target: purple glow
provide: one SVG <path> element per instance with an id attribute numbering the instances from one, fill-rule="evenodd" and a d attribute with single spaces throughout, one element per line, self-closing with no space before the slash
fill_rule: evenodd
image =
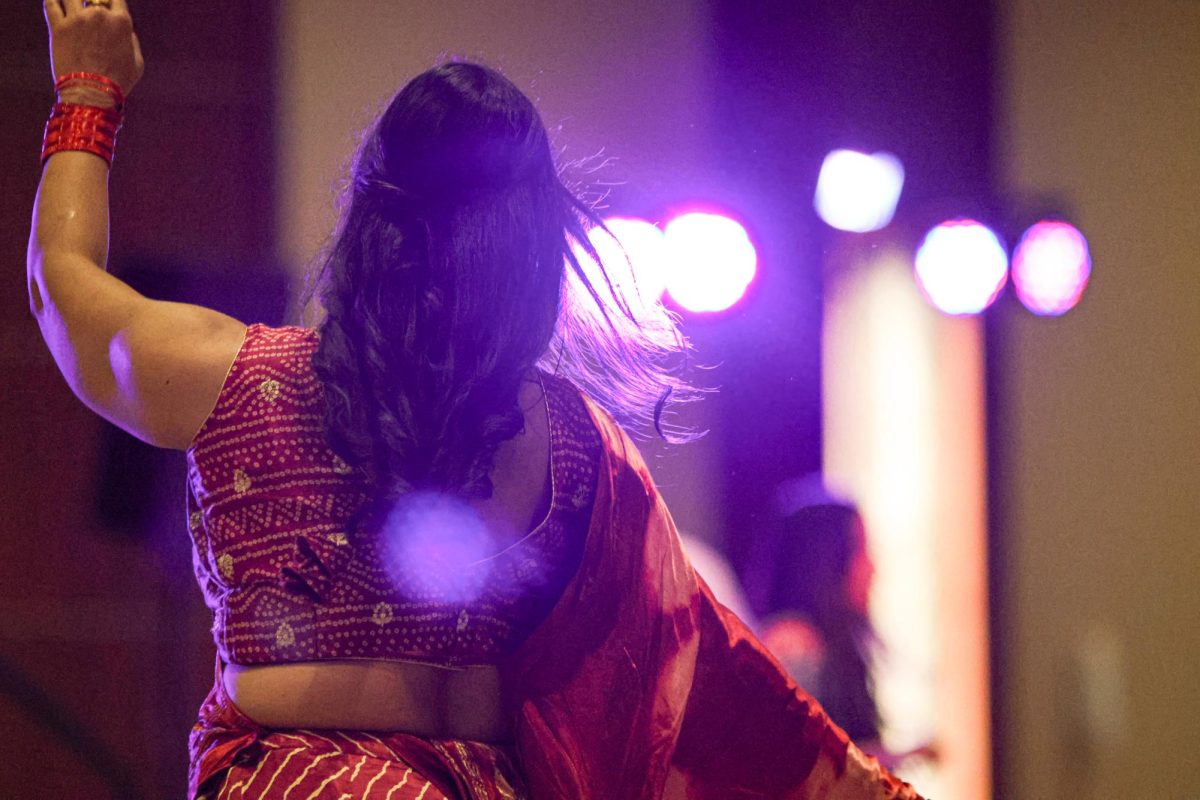
<path id="1" fill-rule="evenodd" d="M 676 217 L 665 227 L 665 237 L 670 256 L 666 287 L 672 298 L 683 307 L 695 312 L 716 312 L 728 309 L 741 299 L 756 273 L 756 251 L 745 229 L 737 222 L 725 216 L 710 213 L 692 212 Z"/>
<path id="2" fill-rule="evenodd" d="M 832 227 L 851 232 L 866 232 L 878 230 L 887 226 L 893 217 L 904 183 L 904 170 L 902 164 L 894 155 L 884 152 L 869 154 L 848 150 L 835 150 L 825 157 L 819 176 L 813 205 L 821 218 Z"/>
<path id="3" fill-rule="evenodd" d="M 1076 305 L 1089 280 L 1091 264 L 1086 238 L 1075 227 L 1065 222 L 1045 220 L 1033 225 L 1025 232 L 1017 246 L 1013 259 L 1013 282 L 1018 298 L 1031 312 L 1041 315 L 1061 315 Z"/>
<path id="4" fill-rule="evenodd" d="M 467 504 L 453 497 L 420 491 L 403 497 L 389 515 L 382 536 L 383 563 L 393 580 L 423 598 L 466 603 L 479 597 L 487 583 L 493 562 L 486 559 L 495 551 L 495 541 L 479 515 Z"/>
<path id="5" fill-rule="evenodd" d="M 1006 282 L 1008 265 L 1007 254 L 997 235 L 988 227 L 974 220 L 958 219 L 941 223 L 929 232 L 916 253 L 915 268 L 919 285 L 930 302 L 943 312 L 952 315 L 976 314 L 985 309 L 996 299 Z"/>

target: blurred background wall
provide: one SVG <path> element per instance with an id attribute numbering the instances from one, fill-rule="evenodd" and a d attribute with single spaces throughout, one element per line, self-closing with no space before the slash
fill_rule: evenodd
<path id="1" fill-rule="evenodd" d="M 153 450 L 103 422 L 73 398 L 40 339 L 28 304 L 23 263 L 32 203 L 40 173 L 37 154 L 52 95 L 45 26 L 39 5 L 6 3 L 0 9 L 0 87 L 6 110 L 0 126 L 0 263 L 0 494 L 0 798 L 179 798 L 186 784 L 186 734 L 211 683 L 213 656 L 208 615 L 195 585 L 182 513 L 184 466 L 182 454 Z M 153 296 L 204 302 L 244 318 L 281 319 L 287 287 L 274 264 L 274 11 L 269 5 L 220 0 L 209 5 L 155 4 L 137 17 L 139 36 L 151 67 L 133 97 L 129 125 L 121 132 L 113 189 L 110 268 Z"/>
<path id="2" fill-rule="evenodd" d="M 1200 3 L 1176 1 L 1050 4 L 1017 0 L 999 5 L 999 131 L 996 160 L 1011 195 L 1070 213 L 1090 237 L 1097 270 L 1079 308 L 1059 319 L 1035 318 L 1010 307 L 993 319 L 995 455 L 993 485 L 1003 520 L 993 534 L 1000 549 L 1000 662 L 996 665 L 1003 771 L 998 797 L 1192 797 L 1200 755 L 1200 633 L 1200 269 L 1200 223 L 1195 199 L 1200 180 Z"/>

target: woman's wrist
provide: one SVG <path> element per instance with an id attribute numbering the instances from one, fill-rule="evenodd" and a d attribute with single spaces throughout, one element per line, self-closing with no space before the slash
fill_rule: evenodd
<path id="1" fill-rule="evenodd" d="M 59 102 L 108 109 L 115 109 L 119 106 L 117 100 L 109 93 L 97 87 L 82 85 L 65 87 L 58 92 Z"/>
<path id="2" fill-rule="evenodd" d="M 41 156 L 42 164 L 55 153 L 67 151 L 89 152 L 103 159 L 111 166 L 115 149 L 115 138 L 123 122 L 124 94 L 119 86 L 106 76 L 94 73 L 77 72 L 60 76 L 55 86 L 58 98 L 46 127 Z"/>

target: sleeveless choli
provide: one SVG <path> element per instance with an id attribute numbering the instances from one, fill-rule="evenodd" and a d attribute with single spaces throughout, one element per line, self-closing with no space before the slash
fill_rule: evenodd
<path id="1" fill-rule="evenodd" d="M 350 520 L 368 498 L 365 482 L 330 449 L 323 432 L 324 399 L 311 363 L 318 336 L 309 328 L 251 325 L 213 409 L 188 451 L 188 514 L 195 573 L 214 618 L 213 635 L 222 661 L 245 665 L 321 660 L 370 659 L 414 661 L 453 667 L 496 663 L 514 651 L 550 610 L 578 566 L 593 502 L 601 445 L 599 435 L 578 390 L 565 380 L 543 375 L 550 436 L 550 499 L 544 519 L 525 536 L 495 537 L 468 505 L 447 497 L 419 494 L 403 498 L 378 530 L 349 531 Z"/>

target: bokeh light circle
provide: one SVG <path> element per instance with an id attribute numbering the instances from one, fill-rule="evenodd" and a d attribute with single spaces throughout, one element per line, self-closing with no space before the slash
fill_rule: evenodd
<path id="1" fill-rule="evenodd" d="M 894 155 L 884 152 L 868 154 L 850 150 L 835 150 L 827 155 L 820 170 L 814 200 L 814 207 L 821 218 L 830 226 L 842 230 L 861 233 L 879 230 L 887 226 L 893 218 L 901 193 L 904 181 L 904 167 Z"/>
<path id="2" fill-rule="evenodd" d="M 1043 220 L 1030 227 L 1023 235 L 1014 253 L 1012 270 L 1014 287 L 1018 297 L 1026 308 L 1038 315 L 1061 315 L 1077 304 L 1089 280 L 1091 269 L 1091 262 L 1087 240 L 1078 229 L 1066 222 L 1053 220 Z"/>
<path id="3" fill-rule="evenodd" d="M 589 230 L 589 239 L 599 255 L 611 281 L 631 302 L 635 296 L 644 304 L 652 304 L 660 299 L 665 289 L 668 257 L 667 247 L 662 230 L 646 220 L 636 218 L 612 217 L 603 220 L 608 231 L 598 227 Z"/>
<path id="4" fill-rule="evenodd" d="M 745 228 L 735 220 L 719 214 L 703 212 L 690 212 L 676 217 L 667 224 L 664 233 L 669 255 L 665 288 L 675 302 L 689 310 L 696 312 L 720 312 L 731 307 L 740 300 L 755 277 L 757 266 L 756 250 Z"/>
<path id="5" fill-rule="evenodd" d="M 1005 249 L 998 236 L 984 224 L 971 219 L 956 219 L 944 222 L 933 228 L 925 237 L 915 256 L 916 277 L 923 292 L 933 305 L 947 314 L 960 315 L 979 313 L 996 299 L 1007 280 L 1008 261 Z"/>

